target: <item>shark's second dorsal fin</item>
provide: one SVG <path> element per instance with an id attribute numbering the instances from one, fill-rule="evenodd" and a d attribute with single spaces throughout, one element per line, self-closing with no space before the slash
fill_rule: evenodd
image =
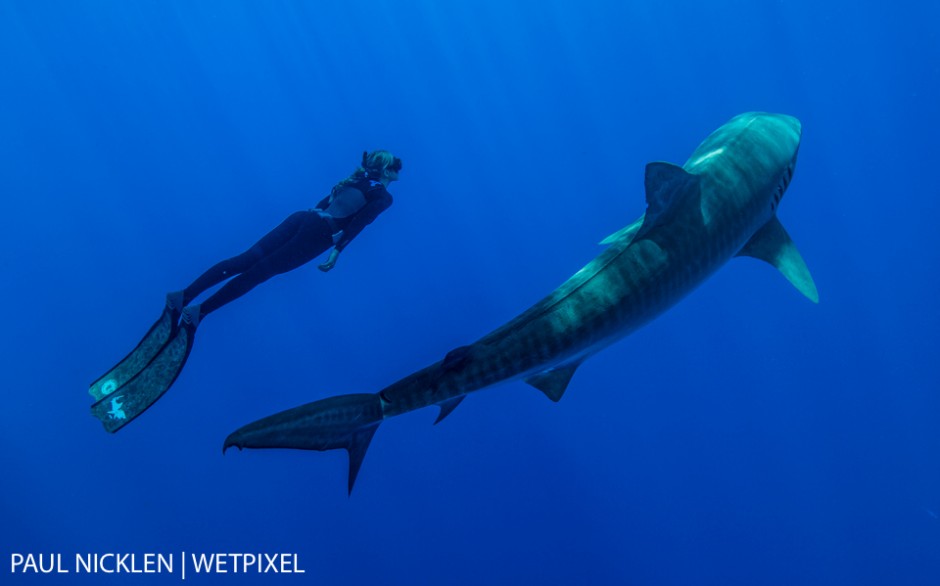
<path id="1" fill-rule="evenodd" d="M 736 256 L 748 256 L 762 260 L 774 266 L 804 295 L 816 304 L 819 300 L 818 293 L 811 275 L 804 261 L 792 240 L 775 215 L 761 228 L 750 239 Z"/>
<path id="2" fill-rule="evenodd" d="M 524 379 L 526 383 L 538 389 L 553 401 L 558 402 L 562 397 L 575 371 L 580 365 L 581 361 L 580 361 L 535 374 Z"/>
<path id="3" fill-rule="evenodd" d="M 700 176 L 685 171 L 682 167 L 671 163 L 661 162 L 653 162 L 646 165 L 645 184 L 647 207 L 643 223 L 635 238 L 641 238 L 654 226 L 668 220 L 674 211 L 681 206 L 681 202 L 700 196 Z"/>
<path id="4" fill-rule="evenodd" d="M 471 357 L 473 349 L 473 345 L 465 345 L 451 350 L 445 357 L 442 363 L 442 368 L 445 370 L 454 370 L 464 365 Z"/>

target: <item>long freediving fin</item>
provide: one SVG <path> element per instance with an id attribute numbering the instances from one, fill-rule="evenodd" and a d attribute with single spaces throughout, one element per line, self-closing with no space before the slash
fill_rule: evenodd
<path id="1" fill-rule="evenodd" d="M 123 386 L 151 363 L 172 336 L 179 314 L 167 306 L 139 343 L 129 354 L 110 370 L 90 385 L 89 392 L 95 400 L 99 401 Z"/>
<path id="2" fill-rule="evenodd" d="M 163 346 L 149 364 L 123 385 L 117 387 L 91 406 L 92 414 L 101 420 L 104 427 L 108 432 L 114 433 L 126 425 L 142 413 L 154 403 L 172 386 L 185 364 L 191 350 L 194 336 L 194 329 L 187 327 L 178 327 L 175 333 Z"/>

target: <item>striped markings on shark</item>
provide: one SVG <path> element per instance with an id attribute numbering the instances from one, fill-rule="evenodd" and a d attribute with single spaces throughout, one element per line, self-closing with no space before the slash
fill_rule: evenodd
<path id="1" fill-rule="evenodd" d="M 560 400 L 582 361 L 659 316 L 735 256 L 751 256 L 775 266 L 806 298 L 818 303 L 816 287 L 802 257 L 776 216 L 777 207 L 792 178 L 800 143 L 801 125 L 797 119 L 783 114 L 747 113 L 734 118 L 707 137 L 683 166 L 660 162 L 647 164 L 645 182 L 647 209 L 643 216 L 602 241 L 608 248 L 544 299 L 476 342 L 450 351 L 443 359 L 400 380 L 377 392 L 334 396 L 283 411 L 241 427 L 226 438 L 222 452 L 229 448 L 290 448 L 322 451 L 345 448 L 349 456 L 348 491 L 352 491 L 366 451 L 379 424 L 389 417 L 436 404 L 440 409 L 436 424 L 453 412 L 467 394 L 499 383 L 521 379 L 555 401 Z"/>

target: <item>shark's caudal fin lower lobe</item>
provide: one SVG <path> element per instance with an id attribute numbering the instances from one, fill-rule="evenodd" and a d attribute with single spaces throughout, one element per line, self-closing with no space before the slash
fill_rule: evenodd
<path id="1" fill-rule="evenodd" d="M 378 428 L 378 423 L 366 427 L 360 428 L 352 434 L 349 442 L 345 447 L 349 457 L 348 484 L 348 493 L 350 496 L 367 450 L 375 433 Z"/>

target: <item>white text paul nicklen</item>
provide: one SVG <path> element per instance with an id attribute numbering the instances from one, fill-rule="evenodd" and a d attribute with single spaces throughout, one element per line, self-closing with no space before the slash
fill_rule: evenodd
<path id="1" fill-rule="evenodd" d="M 249 573 L 266 574 L 305 574 L 305 570 L 299 567 L 297 553 L 189 553 L 182 552 L 179 557 L 179 567 L 175 563 L 175 554 L 149 553 L 142 554 L 130 553 L 90 553 L 74 555 L 74 563 L 68 564 L 62 553 L 12 553 L 10 559 L 10 572 L 16 574 L 98 574 L 172 574 L 178 570 L 184 579 L 187 572 L 198 574 L 245 574 Z"/>

